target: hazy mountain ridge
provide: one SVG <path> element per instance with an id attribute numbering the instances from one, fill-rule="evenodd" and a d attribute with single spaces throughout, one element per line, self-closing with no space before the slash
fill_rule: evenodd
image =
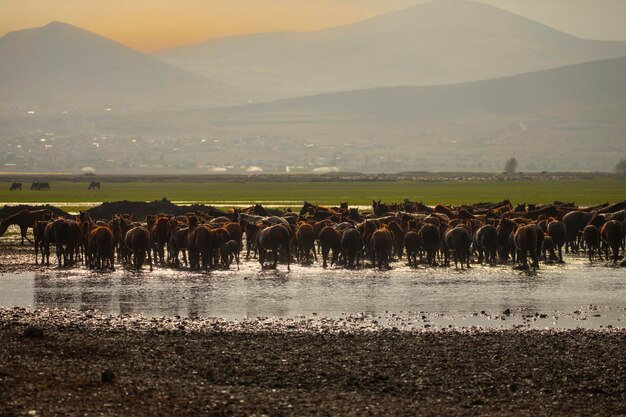
<path id="1" fill-rule="evenodd" d="M 191 73 L 88 31 L 61 22 L 53 22 L 43 27 L 9 33 L 0 39 L 0 101 L 5 107 L 22 105 L 91 108 L 114 107 L 118 110 L 133 108 L 153 109 L 166 108 L 183 108 L 222 104 L 227 97 L 232 97 L 231 103 L 244 102 L 245 90 Z"/>
<path id="2" fill-rule="evenodd" d="M 531 20 L 484 4 L 463 0 L 436 0 L 344 26 L 310 32 L 281 32 L 222 38 L 201 43 L 157 52 L 156 56 L 189 70 L 238 85 L 296 95 L 387 86 L 448 84 L 500 77 L 601 59 L 626 56 L 626 42 L 589 41 L 577 38 Z"/>

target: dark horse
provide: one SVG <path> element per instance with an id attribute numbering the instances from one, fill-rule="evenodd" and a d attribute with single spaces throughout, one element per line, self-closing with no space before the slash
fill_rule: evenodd
<path id="1" fill-rule="evenodd" d="M 22 188 L 22 183 L 20 182 L 13 182 L 10 188 L 10 191 L 20 190 L 21 192 Z"/>
<path id="2" fill-rule="evenodd" d="M 31 190 L 37 191 L 41 191 L 50 190 L 51 188 L 49 182 L 33 182 L 31 185 Z"/>
<path id="3" fill-rule="evenodd" d="M 147 255 L 147 258 L 150 269 L 152 272 L 152 266 L 151 251 L 152 245 L 150 235 L 150 233 L 146 227 L 138 226 L 128 230 L 125 236 L 125 242 L 126 246 L 132 254 L 133 258 L 132 262 L 133 266 L 136 270 L 140 270 Z"/>
<path id="4" fill-rule="evenodd" d="M 52 216 L 52 213 L 47 209 L 34 211 L 23 210 L 8 217 L 0 222 L 0 236 L 4 235 L 4 234 L 10 225 L 17 225 L 20 227 L 21 235 L 21 244 L 24 245 L 24 239 L 31 243 L 33 242 L 26 236 L 28 228 L 34 228 L 37 221 L 49 220 Z"/>
<path id="5" fill-rule="evenodd" d="M 100 190 L 101 187 L 100 182 L 93 182 L 93 181 L 89 184 L 88 189 L 89 190 L 97 189 Z"/>
<path id="6" fill-rule="evenodd" d="M 266 227 L 259 231 L 257 235 L 257 245 L 259 252 L 259 261 L 263 267 L 269 251 L 274 253 L 274 261 L 272 265 L 272 269 L 276 269 L 279 255 L 279 251 L 282 247 L 286 254 L 288 272 L 290 269 L 290 256 L 289 249 L 291 234 L 286 225 L 278 224 L 272 226 Z"/>

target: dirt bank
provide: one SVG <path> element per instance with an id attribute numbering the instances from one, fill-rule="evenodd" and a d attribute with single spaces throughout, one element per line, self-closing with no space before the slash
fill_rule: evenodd
<path id="1" fill-rule="evenodd" d="M 331 320 L 312 320 L 289 327 L 268 320 L 249 325 L 210 319 L 149 319 L 138 316 L 111 316 L 59 310 L 32 313 L 19 309 L 0 309 L 0 415 L 370 415 L 613 415 L 626 413 L 626 330 L 604 331 L 404 332 L 392 331 L 365 331 L 338 326 Z M 108 369 L 113 372 L 113 382 L 102 382 L 102 372 Z M 24 334 L 28 324 L 43 329 L 43 335 L 32 329 Z"/>

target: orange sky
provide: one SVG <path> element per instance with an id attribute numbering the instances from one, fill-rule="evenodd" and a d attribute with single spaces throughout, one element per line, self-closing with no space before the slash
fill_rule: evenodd
<path id="1" fill-rule="evenodd" d="M 143 51 L 150 51 L 183 44 L 187 44 L 221 36 L 291 29 L 302 31 L 334 26 L 366 18 L 419 3 L 425 0 L 64 0 L 0 0 L 0 36 L 13 30 L 44 25 L 54 20 L 66 22 L 97 33 Z M 524 15 L 578 36 L 599 39 L 626 39 L 626 26 L 622 23 L 626 12 L 626 0 L 484 0 L 484 2 Z"/>

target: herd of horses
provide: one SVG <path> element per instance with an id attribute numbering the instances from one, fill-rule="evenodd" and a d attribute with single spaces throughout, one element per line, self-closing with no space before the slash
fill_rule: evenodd
<path id="1" fill-rule="evenodd" d="M 142 221 L 133 220 L 132 214 L 115 214 L 109 219 L 92 219 L 86 211 L 72 219 L 55 218 L 49 210 L 21 211 L 0 221 L 0 237 L 10 225 L 19 225 L 22 245 L 25 239 L 34 244 L 35 262 L 50 266 L 50 247 L 54 244 L 59 268 L 82 263 L 92 269 L 114 269 L 117 263 L 138 270 L 147 262 L 151 271 L 154 263 L 179 268 L 184 266 L 194 270 L 209 270 L 213 268 L 229 268 L 234 261 L 239 269 L 241 251 L 245 251 L 246 259 L 257 257 L 262 268 L 276 268 L 280 261 L 289 269 L 294 259 L 304 264 L 311 264 L 321 254 L 323 267 L 341 264 L 347 268 L 369 265 L 381 269 L 389 269 L 391 260 L 406 255 L 409 265 L 450 266 L 453 260 L 455 268 L 469 268 L 472 262 L 494 265 L 512 262 L 516 269 L 538 269 L 540 260 L 546 263 L 563 262 L 563 253 L 585 251 L 590 262 L 599 259 L 618 263 L 625 246 L 626 222 L 626 201 L 583 208 L 571 203 L 556 202 L 545 205 L 513 205 L 507 200 L 497 203 L 483 203 L 453 207 L 440 204 L 433 207 L 407 200 L 397 204 L 386 204 L 373 200 L 372 212 L 362 213 L 344 203 L 336 207 L 319 206 L 305 202 L 300 211 L 268 209 L 259 204 L 246 208 L 224 211 L 209 206 L 207 210 L 178 216 L 166 213 L 148 216 Z M 34 242 L 26 235 L 29 228 L 33 228 Z"/>
<path id="2" fill-rule="evenodd" d="M 32 191 L 47 191 L 51 190 L 50 182 L 32 182 L 30 189 Z M 13 182 L 10 187 L 8 191 L 22 191 L 23 187 L 21 182 Z M 88 186 L 88 190 L 100 189 L 101 187 L 100 182 L 92 182 Z"/>

